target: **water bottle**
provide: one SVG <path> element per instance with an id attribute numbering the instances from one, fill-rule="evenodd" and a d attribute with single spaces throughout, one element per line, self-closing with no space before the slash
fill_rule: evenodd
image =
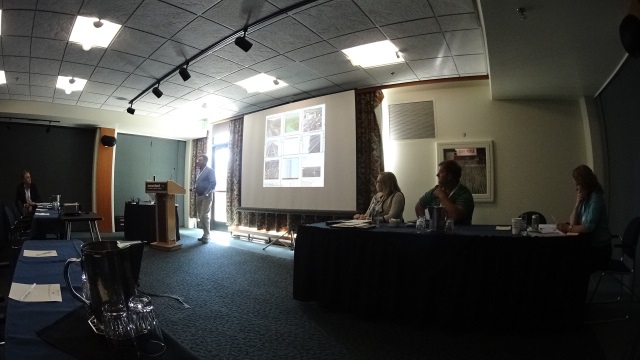
<path id="1" fill-rule="evenodd" d="M 445 232 L 453 232 L 454 228 L 454 221 L 452 218 L 448 218 L 446 221 L 445 226 Z"/>
<path id="2" fill-rule="evenodd" d="M 417 219 L 416 224 L 416 231 L 419 233 L 424 233 L 426 230 L 426 221 L 424 216 L 421 216 Z"/>
<path id="3" fill-rule="evenodd" d="M 532 231 L 539 231 L 539 216 L 535 214 L 531 216 L 531 227 Z"/>
<path id="4" fill-rule="evenodd" d="M 370 214 L 371 216 L 371 223 L 374 225 L 378 225 L 378 212 L 376 207 L 373 207 Z"/>

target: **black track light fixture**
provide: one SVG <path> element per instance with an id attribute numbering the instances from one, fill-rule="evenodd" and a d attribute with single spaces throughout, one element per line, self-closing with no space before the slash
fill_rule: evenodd
<path id="1" fill-rule="evenodd" d="M 162 97 L 163 93 L 159 88 L 159 83 L 157 86 L 152 89 L 152 93 L 158 98 Z"/>
<path id="2" fill-rule="evenodd" d="M 248 28 L 245 27 L 243 31 L 243 36 L 239 36 L 235 38 L 235 45 L 237 46 L 244 51 L 247 52 L 250 50 L 253 45 L 250 41 L 246 39 Z"/>
<path id="3" fill-rule="evenodd" d="M 132 107 L 133 103 L 131 102 L 129 107 L 128 107 L 126 111 L 130 114 L 133 115 L 135 114 L 135 109 Z"/>
<path id="4" fill-rule="evenodd" d="M 181 68 L 180 68 L 178 72 L 183 81 L 185 81 L 189 80 L 191 76 L 187 68 L 188 67 L 188 63 L 187 65 Z"/>

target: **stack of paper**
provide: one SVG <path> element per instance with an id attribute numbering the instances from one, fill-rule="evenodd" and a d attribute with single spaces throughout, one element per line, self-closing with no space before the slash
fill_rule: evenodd
<path id="1" fill-rule="evenodd" d="M 340 223 L 331 225 L 330 227 L 343 228 L 372 228 L 376 226 L 372 224 L 370 220 L 349 220 Z"/>

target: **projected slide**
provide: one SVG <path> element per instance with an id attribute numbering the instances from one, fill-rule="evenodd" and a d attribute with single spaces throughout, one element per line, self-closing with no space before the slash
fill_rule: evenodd
<path id="1" fill-rule="evenodd" d="M 324 187 L 325 124 L 325 104 L 266 116 L 265 138 L 263 187 Z"/>

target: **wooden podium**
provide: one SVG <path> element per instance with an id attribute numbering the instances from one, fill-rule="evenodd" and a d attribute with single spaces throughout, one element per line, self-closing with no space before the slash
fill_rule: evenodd
<path id="1" fill-rule="evenodd" d="M 175 182 L 171 181 L 145 181 L 145 193 L 155 193 L 156 203 L 156 241 L 151 243 L 150 246 L 156 249 L 169 251 L 181 248 L 181 244 L 176 244 L 176 230 L 175 205 L 175 194 L 185 194 L 186 190 Z"/>

